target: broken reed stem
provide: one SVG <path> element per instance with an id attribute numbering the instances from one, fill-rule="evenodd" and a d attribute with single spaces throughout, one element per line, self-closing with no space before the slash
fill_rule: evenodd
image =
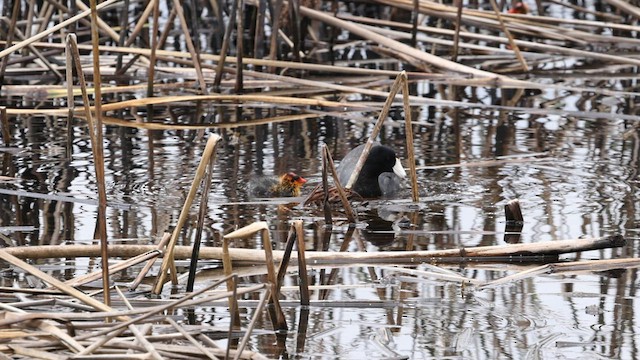
<path id="1" fill-rule="evenodd" d="M 490 0 L 491 5 L 496 15 L 497 20 L 498 20 L 501 28 L 504 33 L 507 37 L 510 45 L 515 53 L 516 56 L 522 67 L 525 72 L 529 72 L 529 68 L 526 61 L 523 57 L 521 53 L 510 32 L 505 24 L 503 19 L 501 15 L 495 0 Z"/>
<path id="2" fill-rule="evenodd" d="M 214 169 L 214 164 L 216 159 L 215 152 L 213 152 L 210 157 L 204 182 L 202 194 L 200 202 L 195 238 L 193 240 L 193 249 L 190 261 L 187 285 L 186 291 L 189 292 L 193 291 L 195 280 L 200 249 L 202 238 L 202 234 L 208 208 L 208 202 L 211 186 L 212 176 Z"/>
<path id="3" fill-rule="evenodd" d="M 276 286 L 278 282 L 274 264 L 273 252 L 272 247 L 272 243 L 270 238 L 268 224 L 264 221 L 258 221 L 230 233 L 224 236 L 223 239 L 231 240 L 232 239 L 240 239 L 252 236 L 259 231 L 260 233 L 264 252 L 261 251 L 264 257 L 265 264 L 267 268 L 267 278 L 270 283 Z M 273 304 L 273 311 L 271 319 L 275 330 L 287 330 L 288 327 L 279 302 L 279 299 L 274 291 L 272 294 L 270 303 Z M 240 249 L 232 249 L 236 251 Z M 228 250 L 231 252 L 232 248 Z"/>
<path id="4" fill-rule="evenodd" d="M 112 275 L 121 271 L 125 270 L 142 262 L 156 258 L 163 253 L 158 250 L 154 250 L 123 261 L 109 268 L 109 274 Z M 102 270 L 87 274 L 65 281 L 66 284 L 77 287 L 98 279 L 100 279 L 103 275 Z"/>
<path id="5" fill-rule="evenodd" d="M 229 239 L 224 237 L 223 236 L 222 258 L 224 275 L 228 277 L 228 279 L 226 283 L 227 291 L 234 293 L 228 298 L 230 315 L 233 320 L 231 321 L 228 335 L 230 344 L 231 339 L 231 335 L 234 328 L 240 328 L 241 324 L 240 319 L 239 309 L 236 296 L 235 295 L 235 289 L 237 289 L 237 277 L 232 276 L 233 272 L 229 248 Z"/>
<path id="6" fill-rule="evenodd" d="M 131 284 L 128 291 L 134 291 L 144 279 L 146 275 L 156 261 L 158 257 L 154 257 L 148 261 L 143 268 L 139 273 L 136 278 Z M 171 237 L 171 233 L 164 233 L 155 250 L 162 252 L 165 246 Z"/>
<path id="7" fill-rule="evenodd" d="M 323 144 L 323 150 L 327 160 L 328 167 L 331 172 L 332 177 L 339 196 L 343 205 L 345 213 L 349 222 L 352 223 L 356 223 L 356 218 L 355 213 L 340 182 L 335 165 L 329 150 L 326 144 Z"/>
<path id="8" fill-rule="evenodd" d="M 289 264 L 294 245 L 297 243 L 298 255 L 298 270 L 300 282 L 299 284 L 301 304 L 308 306 L 310 302 L 309 285 L 307 275 L 307 266 L 306 266 L 304 234 L 302 226 L 303 224 L 302 220 L 294 220 L 290 227 L 287 240 L 281 261 L 278 267 L 277 278 L 277 282 L 273 290 L 276 297 L 280 298 L 281 292 L 280 292 Z"/>
<path id="9" fill-rule="evenodd" d="M 197 169 L 187 197 L 183 205 L 179 218 L 168 245 L 166 251 L 160 271 L 158 275 L 153 290 L 153 294 L 159 295 L 165 282 L 168 271 L 171 269 L 172 282 L 177 285 L 177 275 L 175 270 L 174 255 L 174 249 L 177 243 L 178 238 L 187 219 L 189 214 L 189 210 L 196 196 L 198 188 L 204 175 L 206 168 L 220 138 L 217 134 L 211 134 L 204 149 L 201 160 Z M 203 196 L 208 196 L 208 194 L 203 194 Z"/>
<path id="10" fill-rule="evenodd" d="M 52 286 L 88 305 L 98 310 L 109 312 L 114 310 L 107 305 L 87 295 L 71 286 L 68 285 L 57 279 L 56 279 L 33 266 L 6 252 L 6 249 L 0 249 L 0 259 L 1 259 L 29 273 Z M 60 247 L 58 244 L 52 247 Z"/>

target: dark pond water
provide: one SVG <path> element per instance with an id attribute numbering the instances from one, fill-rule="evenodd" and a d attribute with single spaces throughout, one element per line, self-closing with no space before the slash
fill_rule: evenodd
<path id="1" fill-rule="evenodd" d="M 518 198 L 526 221 L 518 241 L 528 243 L 621 234 L 629 241 L 624 248 L 565 255 L 562 260 L 601 259 L 638 256 L 638 170 L 640 139 L 635 122 L 465 108 L 447 109 L 423 106 L 413 109 L 420 201 L 418 208 L 409 206 L 409 188 L 399 199 L 373 202 L 361 210 L 355 235 L 367 251 L 406 250 L 410 236 L 403 219 L 417 219 L 410 248 L 421 250 L 505 244 L 504 204 Z M 311 359 L 438 359 L 638 358 L 640 349 L 636 270 L 543 275 L 482 289 L 436 279 L 413 277 L 388 267 L 351 265 L 338 268 L 336 285 L 324 303 L 309 308 L 307 325 L 299 321 L 307 313 L 293 302 L 284 305 L 291 332 L 282 343 L 271 334 L 254 336 L 249 348 L 274 356 Z M 326 143 L 337 161 L 352 148 L 364 142 L 372 128 L 376 113 L 351 113 L 353 119 L 322 117 L 317 119 L 222 130 L 224 142 L 219 145 L 203 240 L 207 246 L 220 246 L 220 236 L 257 220 L 268 220 L 276 248 L 283 249 L 290 220 L 303 218 L 308 251 L 321 248 L 324 226 L 322 214 L 317 208 L 282 209 L 277 201 L 254 202 L 247 195 L 246 182 L 257 174 L 278 174 L 293 170 L 308 179 L 307 192 L 321 180 L 321 146 Z M 95 229 L 97 193 L 86 126 L 77 123 L 71 137 L 67 135 L 66 117 L 23 117 L 12 120 L 12 144 L 2 150 L 2 175 L 17 178 L 0 183 L 0 223 L 4 241 L 14 246 L 91 242 Z M 109 205 L 107 213 L 109 238 L 156 238 L 174 226 L 209 132 L 183 131 L 154 131 L 108 128 L 104 141 Z M 562 102 L 561 109 L 633 114 L 618 100 L 595 96 L 587 99 L 566 97 L 551 91 L 524 96 L 521 106 L 540 107 L 552 102 Z M 517 264 L 452 264 L 445 269 L 480 282 L 493 280 L 528 268 Z M 395 149 L 407 168 L 401 108 L 395 108 L 379 139 Z M 94 269 L 96 262 L 80 261 L 66 265 L 52 260 L 60 269 L 47 269 L 59 278 L 72 277 Z M 196 322 L 224 325 L 229 322 L 225 307 L 196 309 Z M 338 222 L 333 228 L 328 251 L 338 251 L 348 227 Z M 488 104 L 501 103 L 502 92 L 491 90 L 479 99 Z M 256 109 L 249 106 L 239 109 L 247 119 L 260 115 Z M 311 283 L 320 283 L 321 267 L 312 267 Z M 237 242 L 233 246 L 260 248 L 256 240 Z M 215 277 L 206 270 L 197 287 Z M 2 284 L 10 287 L 15 279 L 6 275 Z M 294 272 L 285 285 L 298 284 Z M 191 244 L 192 230 L 180 242 Z M 296 292 L 285 292 L 289 299 L 298 299 Z M 259 328 L 270 329 L 266 317 Z M 414 269 L 432 270 L 427 263 Z M 359 251 L 355 241 L 348 251 Z M 188 226 L 195 224 L 196 209 Z M 126 275 L 115 279 L 125 283 Z"/>

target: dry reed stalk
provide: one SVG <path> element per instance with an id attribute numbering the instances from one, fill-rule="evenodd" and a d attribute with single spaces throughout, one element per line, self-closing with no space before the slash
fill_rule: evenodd
<path id="1" fill-rule="evenodd" d="M 273 293 L 272 289 L 275 287 L 275 284 L 271 284 L 271 286 L 267 286 L 265 290 L 261 295 L 260 300 L 252 318 L 251 322 L 249 324 L 240 344 L 237 349 L 233 360 L 239 360 L 241 355 L 246 347 L 248 343 L 250 337 L 260 317 L 260 315 L 263 311 L 268 301 Z M 227 360 L 229 357 L 229 352 L 227 352 Z"/>
<path id="2" fill-rule="evenodd" d="M 77 340 L 84 340 L 94 338 L 116 332 L 122 330 L 124 330 L 130 325 L 138 323 L 155 315 L 169 309 L 175 308 L 191 299 L 204 293 L 214 288 L 227 281 L 227 276 L 214 282 L 195 292 L 187 294 L 178 300 L 169 302 L 169 303 L 151 308 L 143 309 L 144 314 L 113 325 L 111 327 L 85 335 L 76 337 Z M 191 302 L 191 304 L 198 303 L 196 302 Z M 227 296 L 225 293 L 223 296 Z"/>
<path id="3" fill-rule="evenodd" d="M 47 68 L 60 80 L 64 79 L 64 77 L 52 63 L 36 48 L 31 44 L 26 47 L 45 65 L 46 69 Z M 13 29 L 14 33 L 15 31 L 15 36 L 21 41 L 26 39 L 23 33 L 17 28 Z M 10 23 L 8 19 L 1 19 L 5 23 L 10 27 L 15 26 Z M 9 57 L 5 57 L 3 60 L 7 59 L 7 62 Z M 0 81 L 2 81 L 2 77 L 0 77 Z"/>
<path id="4" fill-rule="evenodd" d="M 232 293 L 228 299 L 229 307 L 229 311 L 231 315 L 231 320 L 228 335 L 229 344 L 231 340 L 232 331 L 236 328 L 240 328 L 241 324 L 238 304 L 237 303 L 237 276 L 233 276 L 233 272 L 232 263 L 229 250 L 229 239 L 223 237 L 222 256 L 223 268 L 224 274 L 228 279 L 226 283 L 227 291 Z"/>
<path id="5" fill-rule="evenodd" d="M 7 116 L 7 110 L 5 106 L 0 106 L 0 123 L 2 136 L 4 145 L 7 147 L 9 147 L 11 143 L 11 134 L 9 120 Z"/>
<path id="6" fill-rule="evenodd" d="M 205 124 L 199 125 L 169 124 L 147 123 L 141 123 L 109 117 L 105 117 L 104 122 L 105 124 L 133 128 L 151 130 L 192 130 L 215 129 L 232 129 L 252 126 L 295 121 L 317 118 L 323 115 L 318 114 L 299 114 L 297 115 L 288 115 L 278 116 L 232 123 Z"/>
<path id="7" fill-rule="evenodd" d="M 480 284 L 480 281 L 475 279 L 469 278 L 456 273 L 449 271 L 445 272 L 428 271 L 412 269 L 394 266 L 376 266 L 376 269 L 385 270 L 396 273 L 402 273 L 412 275 L 418 277 L 429 278 L 442 281 L 455 282 L 471 284 Z"/>
<path id="8" fill-rule="evenodd" d="M 323 208 L 325 224 L 332 224 L 333 222 L 331 214 L 331 209 L 329 201 L 329 194 L 328 171 L 328 159 L 327 161 L 329 150 L 328 152 L 326 144 L 323 144 L 322 153 L 322 183 L 318 186 L 322 186 L 323 194 Z M 306 206 L 310 198 L 316 191 L 315 190 L 309 193 L 309 194 L 302 203 Z"/>
<path id="9" fill-rule="evenodd" d="M 25 357 L 33 359 L 54 360 L 66 360 L 70 358 L 65 355 L 60 355 L 54 354 L 49 351 L 46 351 L 28 348 L 22 346 L 16 345 L 11 345 L 10 343 L 9 347 L 15 355 L 21 355 Z M 8 356 L 7 359 L 11 359 Z"/>
<path id="10" fill-rule="evenodd" d="M 181 231 L 185 224 L 189 214 L 189 210 L 197 193 L 197 191 L 204 175 L 205 170 L 209 163 L 209 160 L 213 153 L 218 142 L 221 138 L 216 134 L 211 134 L 204 149 L 201 160 L 196 171 L 193 181 L 186 199 L 184 203 L 177 223 L 167 247 L 163 260 L 162 265 L 154 286 L 153 293 L 158 294 L 161 292 L 169 269 L 171 269 L 172 282 L 177 285 L 177 275 L 175 270 L 174 255 L 174 249 Z M 207 193 L 202 196 L 207 196 Z"/>
<path id="11" fill-rule="evenodd" d="M 168 316 L 165 321 L 175 328 L 182 336 L 197 348 L 207 357 L 213 360 L 217 360 L 218 358 L 199 342 L 181 326 Z"/>
<path id="12" fill-rule="evenodd" d="M 303 220 L 294 220 L 290 228 L 288 241 L 287 241 L 285 253 L 278 269 L 278 273 L 277 282 L 274 291 L 279 298 L 280 294 L 280 291 L 287 269 L 291 252 L 295 243 L 297 243 L 298 261 L 298 273 L 300 281 L 299 287 L 300 291 L 300 303 L 304 306 L 308 306 L 310 302 L 309 285 L 305 251 L 305 246 L 303 226 Z"/>
<path id="13" fill-rule="evenodd" d="M 550 255 L 619 247 L 624 246 L 626 241 L 621 235 L 603 237 L 559 240 L 540 243 L 500 245 L 442 250 L 357 253 L 306 251 L 307 262 L 314 264 L 338 264 L 351 261 L 358 262 L 374 262 L 382 260 L 418 263 L 443 258 L 476 258 L 501 256 L 502 257 L 513 257 L 541 255 Z M 95 245 L 68 245 L 64 246 L 44 246 L 18 247 L 1 249 L 0 254 L 10 256 L 19 262 L 21 258 L 35 259 L 63 257 L 94 257 L 99 255 L 99 247 Z M 232 261 L 255 263 L 264 262 L 265 251 L 254 249 L 239 249 L 231 248 L 228 253 Z M 109 245 L 110 254 L 115 257 L 131 257 L 145 252 L 154 250 L 155 245 Z M 201 250 L 201 259 L 223 259 L 222 247 L 206 247 Z M 174 251 L 174 257 L 180 259 L 187 259 L 191 254 L 191 246 L 175 246 Z M 281 261 L 283 251 L 272 251 L 274 261 Z"/>
<path id="14" fill-rule="evenodd" d="M 100 29 L 112 39 L 113 41 L 118 42 L 119 38 L 119 34 L 114 30 L 105 22 L 99 17 L 95 19 L 95 24 L 96 22 L 99 29 Z M 81 0 L 75 0 L 75 4 L 81 11 L 86 11 L 91 9 Z M 40 29 L 40 32 L 44 31 L 44 29 Z M 91 21 L 94 22 L 94 20 Z"/>
<path id="15" fill-rule="evenodd" d="M 147 97 L 153 97 L 154 93 L 155 75 L 156 64 L 157 58 L 156 54 L 158 42 L 159 21 L 159 0 L 152 0 L 149 5 L 153 4 L 153 26 L 151 30 L 149 35 L 151 38 L 151 52 L 149 60 L 147 87 Z M 148 117 L 147 121 L 151 120 L 153 115 L 153 105 L 148 105 L 147 110 Z M 149 7 L 147 5 L 147 10 Z"/>
<path id="16" fill-rule="evenodd" d="M 111 317 L 125 318 L 131 316 L 145 314 L 152 312 L 158 313 L 167 310 L 167 305 L 174 304 L 168 309 L 177 309 L 181 307 L 189 307 L 204 304 L 209 304 L 213 302 L 230 296 L 233 292 L 225 291 L 193 300 L 189 300 L 176 304 L 174 300 L 162 301 L 155 301 L 151 303 L 154 304 L 160 302 L 162 304 L 149 306 L 149 302 L 147 300 L 140 302 L 141 307 L 131 310 L 117 310 L 106 312 L 38 312 L 33 312 L 22 314 L 13 314 L 0 320 L 0 326 L 5 327 L 22 322 L 37 319 L 50 319 L 56 321 L 77 321 L 96 320 Z M 265 289 L 265 284 L 243 287 L 237 291 L 237 295 L 244 295 Z M 90 339 L 92 335 L 87 334 L 79 339 L 82 340 Z M 0 306 L 7 307 L 0 302 Z M 227 277 L 223 278 L 226 282 Z"/>
<path id="17" fill-rule="evenodd" d="M 185 36 L 185 42 L 191 56 L 191 60 L 196 71 L 201 92 L 205 95 L 207 93 L 206 84 L 202 71 L 200 61 L 200 54 L 196 49 L 189 31 L 183 9 L 180 0 L 173 0 L 173 4 L 180 22 L 181 27 L 183 32 Z"/>
<path id="18" fill-rule="evenodd" d="M 419 202 L 419 191 L 417 181 L 417 176 L 415 156 L 415 148 L 413 138 L 413 128 L 411 122 L 411 114 L 412 112 L 409 99 L 409 91 L 407 73 L 403 71 L 398 75 L 402 84 L 403 102 L 403 107 L 405 115 L 405 130 L 406 142 L 412 189 L 412 201 L 416 203 Z"/>
<path id="19" fill-rule="evenodd" d="M 264 258 L 267 269 L 267 279 L 271 285 L 276 286 L 277 284 L 277 276 L 274 265 L 274 260 L 272 247 L 272 243 L 270 238 L 268 224 L 263 221 L 256 222 L 234 231 L 224 236 L 223 239 L 233 240 L 234 239 L 240 239 L 252 236 L 256 233 L 260 232 L 264 252 L 263 253 Z M 279 303 L 279 299 L 276 293 L 272 292 L 271 300 L 270 302 L 273 306 L 274 314 L 272 314 L 272 320 L 274 329 L 283 331 L 288 329 L 287 323 Z M 228 250 L 231 252 L 232 248 Z"/>
<path id="20" fill-rule="evenodd" d="M 14 33 L 15 29 L 17 29 L 15 25 L 16 23 L 20 8 L 21 2 L 16 0 L 13 4 L 12 14 L 6 37 L 6 47 L 11 47 L 13 42 Z M 0 90 L 2 89 L 2 85 L 6 82 L 4 81 L 5 77 L 5 73 L 9 60 L 9 56 L 4 57 L 0 63 Z"/>
<path id="21" fill-rule="evenodd" d="M 155 349 L 151 343 L 147 341 L 142 331 L 141 332 L 135 324 L 131 324 L 128 328 L 134 335 L 139 344 L 141 344 L 145 349 L 150 357 L 157 360 L 162 360 L 164 359 Z M 133 308 L 126 297 L 117 286 L 115 288 L 118 294 L 129 310 L 133 310 Z"/>
<path id="22" fill-rule="evenodd" d="M 524 270 L 492 281 L 488 281 L 479 286 L 480 289 L 494 287 L 509 284 L 543 274 L 561 274 L 581 272 L 600 272 L 615 269 L 630 269 L 640 267 L 640 258 L 629 258 L 626 259 L 583 260 L 571 262 L 547 264 Z"/>
<path id="23" fill-rule="evenodd" d="M 100 68 L 99 35 L 98 31 L 97 0 L 90 0 L 91 14 L 91 38 L 93 54 L 93 84 L 95 94 L 94 99 L 94 109 L 95 123 L 89 120 L 89 131 L 94 132 L 95 136 L 91 138 L 96 141 L 91 144 L 93 155 L 98 194 L 97 234 L 101 245 L 101 259 L 104 299 L 105 305 L 109 306 L 110 300 L 109 261 L 108 246 L 107 242 L 106 215 L 107 202 L 103 142 L 102 104 L 101 81 Z M 85 104 L 85 109 L 88 105 L 89 104 Z"/>
<path id="24" fill-rule="evenodd" d="M 453 41 L 453 45 L 451 57 L 451 61 L 457 62 L 458 50 L 460 38 L 461 20 L 463 5 L 463 0 L 457 0 L 454 4 L 455 6 L 457 1 L 457 12 L 454 23 L 455 27 Z M 418 26 L 416 22 L 412 27 L 411 32 L 412 30 L 412 41 L 416 41 L 417 39 Z M 415 10 L 415 4 L 414 7 Z"/>
<path id="25" fill-rule="evenodd" d="M 193 249 L 190 261 L 186 291 L 189 292 L 193 291 L 193 288 L 195 281 L 196 274 L 202 235 L 208 209 L 208 202 L 214 168 L 214 164 L 216 159 L 215 150 L 211 155 L 208 163 L 206 175 L 204 181 L 202 195 L 200 201 L 198 217 L 198 221 L 196 225 L 196 233 L 193 242 Z"/>
<path id="26" fill-rule="evenodd" d="M 230 39 L 233 27 L 237 16 L 238 0 L 233 0 L 231 6 L 228 23 L 225 31 L 222 45 L 219 53 L 220 55 L 217 67 L 215 73 L 215 77 L 213 85 L 214 91 L 218 91 L 219 86 L 222 79 L 225 61 L 228 54 Z"/>
<path id="27" fill-rule="evenodd" d="M 628 14 L 637 19 L 640 19 L 640 8 L 639 8 L 628 2 L 623 1 L 619 0 L 605 0 L 605 2 L 623 11 Z"/>
<path id="28" fill-rule="evenodd" d="M 0 60 L 9 54 L 10 54 L 21 49 L 30 44 L 32 44 L 41 39 L 59 30 L 80 19 L 85 17 L 91 13 L 91 9 L 88 9 L 79 14 L 68 19 L 60 23 L 25 40 L 8 47 L 1 51 L 0 52 Z M 106 0 L 96 7 L 96 10 L 100 10 L 116 2 L 118 0 Z"/>
<path id="29" fill-rule="evenodd" d="M 500 86 L 512 88 L 554 89 L 581 92 L 591 92 L 604 95 L 617 96 L 630 95 L 635 97 L 638 93 L 619 91 L 614 91 L 603 88 L 584 88 L 556 85 L 542 84 L 531 82 L 521 81 L 517 84 L 497 82 L 492 78 L 481 78 L 457 80 L 453 79 L 449 76 L 448 83 L 458 84 L 466 86 L 486 86 L 491 87 Z M 100 51 L 123 52 L 148 56 L 150 52 L 148 49 L 131 48 L 121 49 L 117 47 L 102 46 Z M 326 70 L 318 70 L 326 72 L 332 66 L 289 62 L 280 61 L 281 67 L 298 68 L 323 68 Z M 10 109 L 9 114 L 31 114 L 35 113 L 53 115 L 62 113 L 56 110 L 46 110 L 34 109 L 22 110 Z M 596 58 L 602 57 L 611 61 L 623 61 L 635 64 L 639 61 L 632 58 L 615 56 L 604 54 L 595 54 Z M 437 104 L 441 101 L 431 99 L 412 97 L 412 102 L 419 104 L 427 103 L 431 105 Z M 571 115 L 564 112 L 560 115 L 575 116 L 606 117 L 609 115 L 602 113 L 590 115 L 586 112 L 577 112 Z M 245 63 L 266 66 L 271 62 L 269 60 L 251 59 L 245 58 Z M 191 56 L 187 53 L 162 50 L 157 54 L 185 57 Z M 332 71 L 355 73 L 362 69 L 347 67 L 342 68 L 334 66 Z M 590 52 L 574 49 L 566 49 L 567 52 L 580 56 L 587 56 Z M 201 60 L 219 61 L 219 56 L 215 55 L 201 54 Z M 540 112 L 540 109 L 530 108 L 516 108 L 504 110 L 517 110 L 529 112 Z M 461 103 L 457 106 L 473 107 L 487 107 L 484 104 Z M 36 46 L 43 46 L 55 48 L 61 44 L 49 43 L 37 43 Z M 531 47 L 535 46 L 550 47 L 552 45 L 546 45 L 531 42 L 525 46 Z M 235 57 L 227 57 L 226 62 L 235 62 Z M 447 77 L 443 75 L 430 75 L 440 78 Z M 90 49 L 90 48 L 79 45 L 79 49 Z M 449 106 L 456 106 L 454 102 Z M 522 45 L 520 40 L 515 41 Z M 371 70 L 363 70 L 367 73 Z M 553 110 L 543 109 L 547 111 Z M 626 116 L 621 114 L 617 115 Z"/>
<path id="30" fill-rule="evenodd" d="M 347 196 L 340 182 L 334 162 L 329 150 L 326 144 L 323 144 L 323 152 L 326 156 L 328 167 L 331 172 L 332 177 L 340 199 L 343 205 L 345 213 L 349 222 L 353 223 L 357 222 L 355 214 L 352 207 L 347 198 Z"/>
<path id="31" fill-rule="evenodd" d="M 392 50 L 413 58 L 417 60 L 442 69 L 459 73 L 468 74 L 482 78 L 489 78 L 491 81 L 500 86 L 525 86 L 526 81 L 522 81 L 513 79 L 486 71 L 473 68 L 432 55 L 413 48 L 407 45 L 378 34 L 362 27 L 357 24 L 334 18 L 322 12 L 314 10 L 301 6 L 300 10 L 302 14 L 316 20 L 335 26 L 340 27 L 348 31 L 387 47 Z"/>
<path id="32" fill-rule="evenodd" d="M 136 23 L 134 27 L 124 45 L 124 47 L 130 47 L 135 41 L 141 32 L 147 24 L 147 20 L 155 9 L 157 3 L 159 3 L 159 0 L 150 0 L 145 6 L 144 10 L 137 19 Z M 154 29 L 154 35 L 157 29 L 158 28 Z M 171 21 L 168 25 L 174 23 Z M 153 49 L 150 50 L 153 52 Z"/>
<path id="33" fill-rule="evenodd" d="M 156 261 L 158 257 L 153 257 L 155 258 L 150 259 L 141 270 L 134 281 L 130 284 L 129 291 L 134 291 L 144 279 L 148 272 Z M 155 250 L 162 252 L 162 251 L 170 239 L 171 237 L 171 233 L 164 233 Z"/>
<path id="34" fill-rule="evenodd" d="M 490 3 L 493 9 L 497 19 L 503 32 L 507 37 L 510 45 L 514 51 L 516 56 L 522 67 L 525 72 L 529 72 L 529 68 L 525 60 L 520 52 L 519 48 L 515 42 L 514 39 L 506 25 L 502 17 L 495 0 L 490 0 Z"/>
<path id="35" fill-rule="evenodd" d="M 111 275 L 116 273 L 127 269 L 132 266 L 136 265 L 144 261 L 157 259 L 156 258 L 163 253 L 159 250 L 154 250 L 147 253 L 141 254 L 137 256 L 121 262 L 109 268 L 109 274 Z M 87 274 L 65 281 L 66 285 L 75 286 L 75 287 L 80 286 L 92 281 L 99 279 L 104 276 L 102 270 Z"/>

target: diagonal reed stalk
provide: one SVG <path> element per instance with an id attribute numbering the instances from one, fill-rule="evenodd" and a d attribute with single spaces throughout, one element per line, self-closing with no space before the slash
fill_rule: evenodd
<path id="1" fill-rule="evenodd" d="M 153 290 L 153 294 L 160 294 L 168 273 L 171 269 L 172 282 L 177 285 L 177 277 L 174 260 L 174 250 L 181 232 L 185 224 L 189 214 L 189 210 L 196 196 L 200 184 L 203 178 L 210 159 L 213 154 L 217 144 L 221 138 L 216 134 L 211 134 L 208 140 L 202 155 L 200 163 L 197 169 L 188 194 L 181 211 L 178 221 L 167 246 L 166 252 L 158 275 Z M 208 194 L 204 194 L 201 196 L 208 196 Z"/>

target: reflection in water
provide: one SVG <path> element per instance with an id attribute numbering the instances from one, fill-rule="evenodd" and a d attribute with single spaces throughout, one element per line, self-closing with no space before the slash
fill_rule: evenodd
<path id="1" fill-rule="evenodd" d="M 309 190 L 321 180 L 321 144 L 326 143 L 337 162 L 371 132 L 372 123 L 328 118 L 223 130 L 226 141 L 218 151 L 202 246 L 220 246 L 220 235 L 257 220 L 268 220 L 277 249 L 284 246 L 290 219 L 301 218 L 305 224 L 307 249 L 356 251 L 429 250 L 509 243 L 516 241 L 525 243 L 622 233 L 630 240 L 628 247 L 563 256 L 564 260 L 636 256 L 640 197 L 637 179 L 640 149 L 638 133 L 624 123 L 571 118 L 464 109 L 449 114 L 430 106 L 417 110 L 415 133 L 421 203 L 413 208 L 402 200 L 373 203 L 361 211 L 358 229 L 347 228 L 339 222 L 330 230 L 323 227 L 321 214 L 312 208 L 284 208 L 271 203 L 250 203 L 245 185 L 253 174 L 273 175 L 293 170 L 309 180 Z M 333 284 L 335 288 L 315 290 L 313 300 L 327 300 L 303 310 L 294 305 L 285 309 L 290 327 L 299 336 L 289 335 L 275 352 L 296 357 L 361 358 L 362 353 L 373 358 L 408 357 L 414 359 L 447 357 L 470 358 L 584 357 L 589 356 L 632 358 L 639 352 L 635 317 L 637 272 L 560 274 L 536 277 L 484 290 L 423 278 L 411 283 L 388 271 L 368 266 L 348 266 L 336 268 L 314 267 L 309 275 L 311 284 Z M 7 242 L 14 246 L 86 241 L 93 238 L 96 206 L 75 199 L 96 200 L 89 141 L 84 131 L 77 129 L 70 138 L 61 118 L 28 118 L 13 122 L 11 148 L 28 149 L 20 152 L 0 149 L 3 175 L 19 179 L 0 183 L 2 189 L 61 196 L 54 199 L 0 194 L 0 226 L 33 226 L 36 231 L 9 233 Z M 176 224 L 178 213 L 203 149 L 203 134 L 172 131 L 119 130 L 106 133 L 105 143 L 109 206 L 107 215 L 109 239 L 158 237 Z M 467 264 L 449 269 L 474 280 L 489 281 L 526 269 L 512 265 Z M 527 226 L 515 231 L 503 218 L 502 207 L 511 199 L 520 199 Z M 380 141 L 398 150 L 397 155 L 406 162 L 403 128 L 390 125 L 383 129 Z M 65 263 L 52 273 L 64 279 L 96 268 L 97 262 L 84 259 Z M 533 108 L 555 98 L 547 92 L 539 94 L 525 94 L 513 101 Z M 211 316 L 196 308 L 195 321 L 210 323 L 225 321 L 223 307 Z M 478 92 L 465 95 L 489 103 L 503 103 L 500 91 Z M 268 334 L 254 338 L 253 347 L 265 352 L 278 340 Z M 235 247 L 258 248 L 255 238 L 233 242 Z M 226 119 L 234 115 L 236 109 L 209 109 Z M 255 110 L 238 107 L 241 116 L 255 118 Z M 191 244 L 191 227 L 183 233 L 180 243 Z M 587 109 L 599 105 L 587 99 L 576 105 Z M 12 275 L 0 279 L 5 286 L 12 286 Z M 296 276 L 290 276 L 286 283 L 297 286 Z M 285 293 L 287 299 L 296 299 L 296 293 Z M 195 223 L 196 208 L 189 222 Z"/>

